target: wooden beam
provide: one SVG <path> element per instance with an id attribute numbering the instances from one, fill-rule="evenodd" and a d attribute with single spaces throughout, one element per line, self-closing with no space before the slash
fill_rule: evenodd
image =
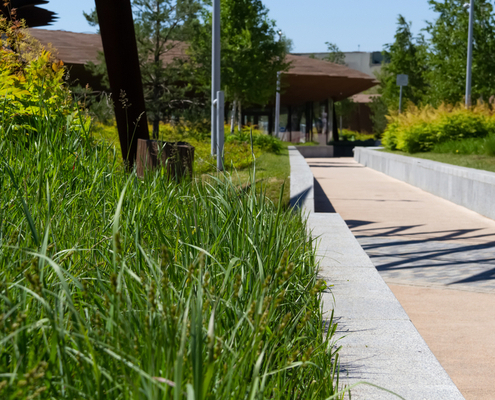
<path id="1" fill-rule="evenodd" d="M 122 154 L 125 163 L 128 168 L 132 168 L 136 159 L 138 139 L 149 140 L 149 134 L 136 40 L 130 0 L 95 0 L 102 41 L 112 95 Z"/>

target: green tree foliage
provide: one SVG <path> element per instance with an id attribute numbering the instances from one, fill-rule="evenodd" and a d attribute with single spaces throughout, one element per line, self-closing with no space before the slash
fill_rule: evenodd
<path id="1" fill-rule="evenodd" d="M 185 104 L 191 104 L 186 94 L 190 89 L 190 80 L 186 80 L 183 74 L 186 68 L 186 62 L 177 58 L 172 62 L 165 65 L 163 61 L 164 56 L 180 47 L 190 38 L 193 25 L 198 23 L 197 14 L 201 7 L 199 0 L 134 0 L 136 34 L 140 59 L 145 98 L 147 102 L 147 113 L 153 125 L 153 137 L 157 138 L 159 131 L 159 122 L 168 119 L 177 111 L 183 108 Z"/>
<path id="2" fill-rule="evenodd" d="M 185 60 L 177 58 L 165 65 L 164 60 L 170 52 L 177 51 L 191 36 L 193 26 L 198 23 L 197 15 L 202 6 L 200 0 L 133 0 L 135 26 L 144 92 L 148 116 L 153 126 L 153 137 L 157 139 L 159 132 L 159 122 L 168 120 L 186 108 L 190 108 L 193 103 L 187 94 L 191 91 L 191 76 Z M 107 71 L 101 54 L 98 63 L 89 66 L 93 73 L 105 76 Z M 93 11 L 88 14 L 84 14 L 90 25 L 97 26 L 97 14 Z M 103 82 L 109 82 L 105 77 Z"/>
<path id="3" fill-rule="evenodd" d="M 384 65 L 381 72 L 378 75 L 381 85 L 382 101 L 391 109 L 398 109 L 399 104 L 400 88 L 396 83 L 396 78 L 398 74 L 405 74 L 409 76 L 409 85 L 403 88 L 403 99 L 405 103 L 409 101 L 415 104 L 420 103 L 424 98 L 427 87 L 425 73 L 426 69 L 425 60 L 425 45 L 423 37 L 414 38 L 411 30 L 411 26 L 401 14 L 398 18 L 398 25 L 394 43 L 387 45 L 386 49 L 383 53 L 386 59 L 390 60 L 390 63 Z"/>
<path id="4" fill-rule="evenodd" d="M 323 59 L 340 65 L 345 65 L 345 55 L 339 48 L 336 44 L 330 42 L 326 42 L 327 47 L 327 51 L 330 52 L 328 56 Z"/>
<path id="5" fill-rule="evenodd" d="M 225 91 L 227 101 L 234 101 L 245 106 L 254 104 L 263 105 L 269 102 L 276 93 L 277 72 L 287 70 L 289 66 L 285 61 L 286 49 L 290 48 L 290 43 L 286 40 L 280 40 L 275 29 L 275 22 L 268 17 L 268 11 L 260 0 L 221 0 L 221 49 L 222 64 L 221 75 L 222 87 Z M 191 57 L 198 67 L 196 75 L 201 77 L 204 87 L 210 87 L 211 67 L 211 11 L 204 9 L 203 16 L 204 24 L 197 27 L 195 36 L 189 49 Z"/>
<path id="6" fill-rule="evenodd" d="M 429 0 L 432 9 L 438 13 L 438 18 L 427 25 L 426 32 L 430 35 L 426 41 L 422 35 L 417 38 L 413 37 L 410 24 L 400 15 L 394 43 L 387 46 L 384 55 L 390 60 L 390 64 L 386 64 L 378 77 L 381 81 L 383 98 L 389 108 L 397 110 L 398 104 L 399 90 L 395 82 L 397 74 L 408 74 L 410 84 L 404 90 L 404 98 L 417 105 L 424 104 L 438 105 L 444 102 L 451 104 L 463 101 L 465 93 L 469 12 L 464 6 L 465 0 Z M 488 100 L 495 92 L 495 21 L 492 0 L 476 0 L 475 7 L 473 57 L 473 79 L 472 92 L 473 100 Z"/>
<path id="7" fill-rule="evenodd" d="M 443 102 L 453 103 L 461 101 L 465 93 L 469 11 L 464 8 L 465 0 L 429 0 L 431 7 L 440 15 L 436 21 L 429 23 L 426 30 L 431 36 L 429 42 L 428 61 L 429 102 L 436 104 Z M 473 79 L 472 92 L 473 100 L 480 99 L 488 100 L 490 96 L 495 95 L 495 19 L 493 15 L 493 7 L 491 0 L 476 0 L 475 5 L 475 11 L 473 57 Z"/>
<path id="8" fill-rule="evenodd" d="M 378 139 L 381 136 L 385 130 L 387 126 L 387 122 L 388 108 L 384 101 L 382 96 L 378 96 L 373 98 L 372 102 L 367 105 L 371 111 L 370 117 L 373 125 L 373 132 Z"/>

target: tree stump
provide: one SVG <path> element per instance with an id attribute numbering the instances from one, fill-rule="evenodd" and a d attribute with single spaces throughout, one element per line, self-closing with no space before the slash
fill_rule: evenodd
<path id="1" fill-rule="evenodd" d="M 185 142 L 168 142 L 153 140 L 149 140 L 139 139 L 137 149 L 137 173 L 138 177 L 143 178 L 146 172 L 156 169 L 158 167 L 165 167 L 169 178 L 179 181 L 186 176 L 192 177 L 194 157 L 194 147 Z"/>

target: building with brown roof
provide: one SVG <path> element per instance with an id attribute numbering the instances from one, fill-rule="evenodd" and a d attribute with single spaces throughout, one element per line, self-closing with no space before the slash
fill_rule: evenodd
<path id="1" fill-rule="evenodd" d="M 329 133 L 334 132 L 336 127 L 333 102 L 347 98 L 370 88 L 379 82 L 368 75 L 344 66 L 325 61 L 292 55 L 288 55 L 288 60 L 291 64 L 289 71 L 282 73 L 282 80 L 280 131 L 283 139 L 297 142 L 317 138 L 323 144 L 329 140 Z M 97 34 L 89 34 L 37 29 L 30 29 L 30 34 L 45 45 L 51 44 L 58 51 L 57 56 L 69 67 L 71 79 L 84 86 L 88 84 L 95 89 L 102 87 L 99 80 L 86 71 L 84 66 L 89 62 L 97 62 L 98 51 L 102 51 L 101 37 Z M 242 120 L 243 124 L 253 124 L 268 132 L 273 132 L 274 105 L 270 104 L 243 110 Z M 176 58 L 186 58 L 186 44 L 177 42 L 163 57 L 165 64 Z"/>

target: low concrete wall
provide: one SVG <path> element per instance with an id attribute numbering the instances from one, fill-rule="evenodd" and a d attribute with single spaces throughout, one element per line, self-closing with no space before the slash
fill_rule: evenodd
<path id="1" fill-rule="evenodd" d="M 308 229 L 319 241 L 317 252 L 320 269 L 319 275 L 333 288 L 323 294 L 323 310 L 327 318 L 334 310 L 334 319 L 338 325 L 336 346 L 342 346 L 340 353 L 340 381 L 344 386 L 364 381 L 389 389 L 408 400 L 462 400 L 463 396 L 427 346 L 405 312 L 339 214 L 314 213 L 314 177 L 305 160 L 295 147 L 289 147 L 291 167 L 291 204 L 298 206 L 308 215 Z M 359 385 L 352 390 L 352 398 L 360 400 L 396 400 L 395 396 L 371 386 Z"/>
<path id="2" fill-rule="evenodd" d="M 291 207 L 300 208 L 304 214 L 314 213 L 314 178 L 310 168 L 301 153 L 293 146 L 289 146 L 290 170 L 291 168 L 290 179 L 290 203 Z"/>
<path id="3" fill-rule="evenodd" d="M 438 162 L 393 154 L 380 151 L 376 148 L 357 147 L 354 151 L 354 158 L 358 163 L 420 188 L 426 191 L 474 211 L 491 219 L 495 219 L 495 207 L 493 201 L 495 197 L 495 173 L 474 169 L 455 166 Z"/>

